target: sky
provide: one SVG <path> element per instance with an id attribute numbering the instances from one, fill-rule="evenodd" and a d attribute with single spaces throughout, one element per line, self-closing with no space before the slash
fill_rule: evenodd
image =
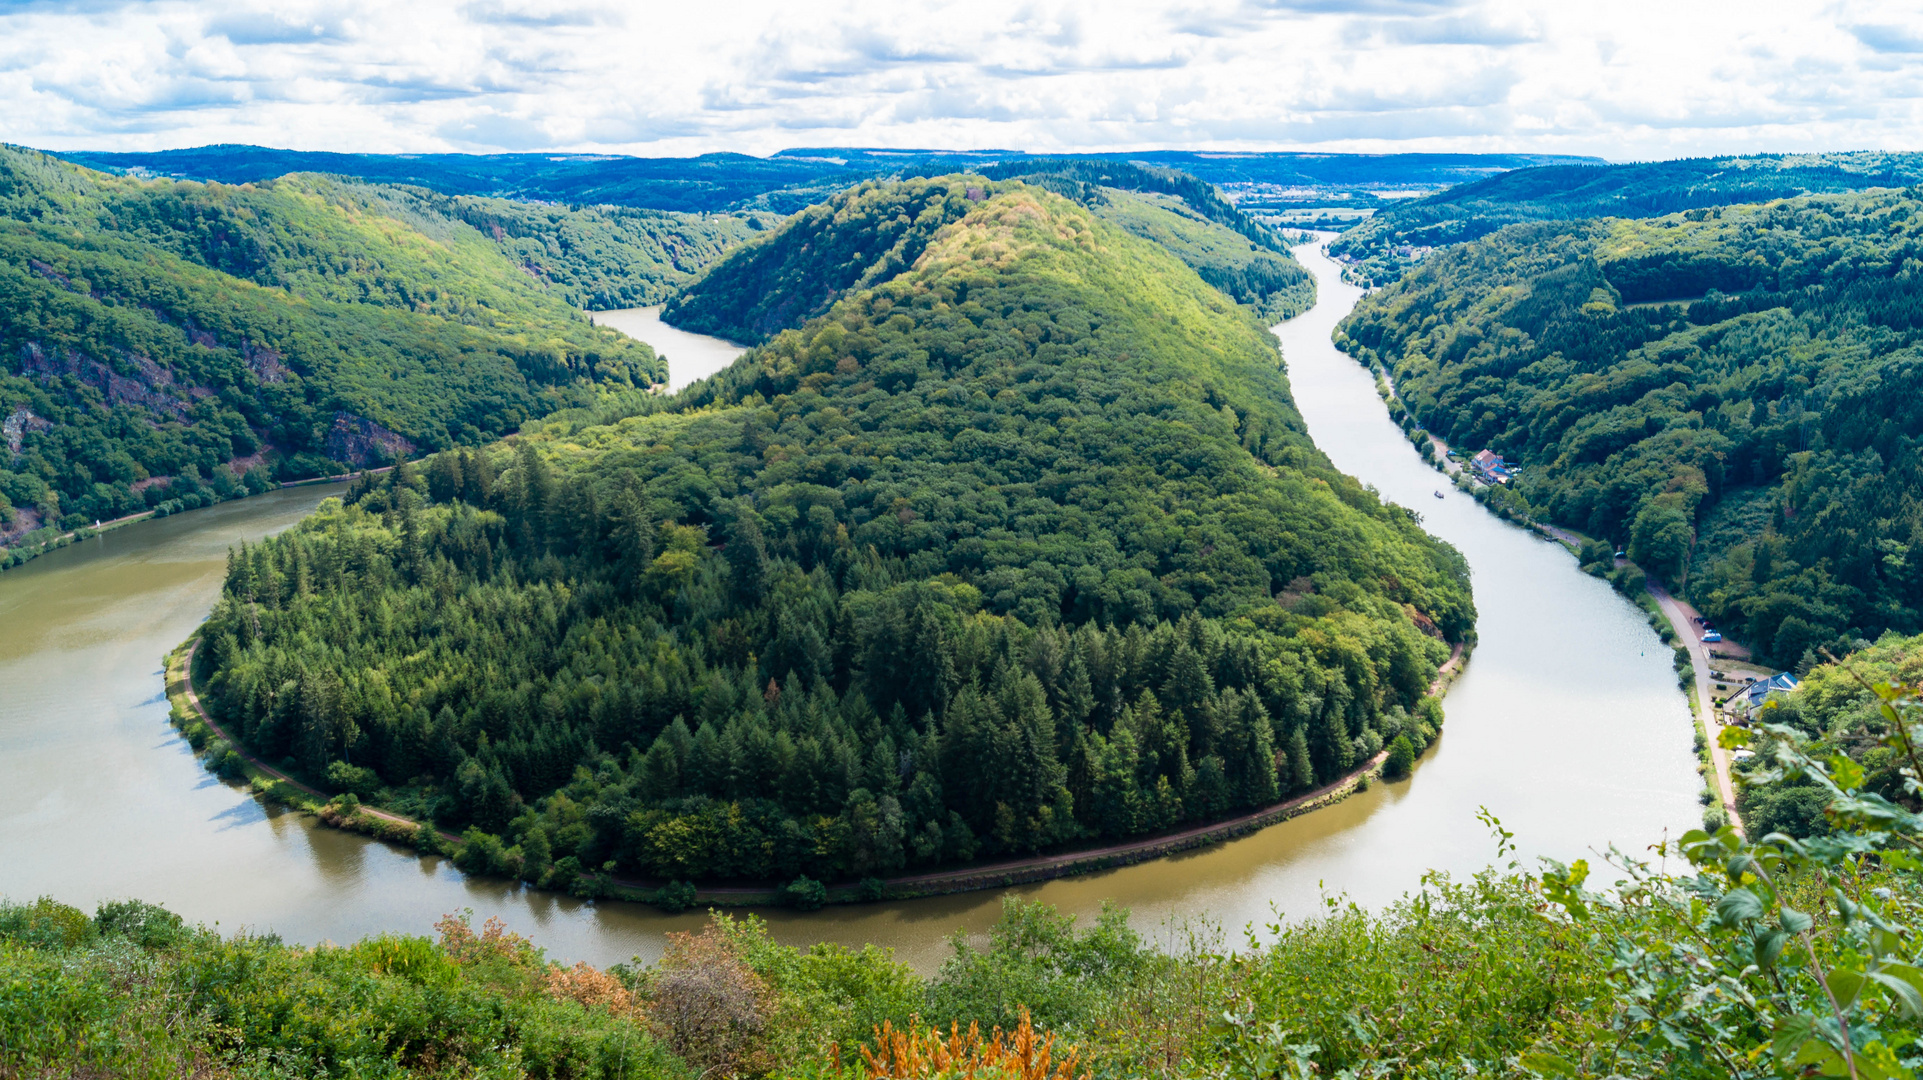
<path id="1" fill-rule="evenodd" d="M 722 150 L 758 154 L 806 146 L 994 148 L 1044 152 L 1153 149 L 1550 152 L 1639 160 L 1737 152 L 1923 148 L 1923 3 L 1682 0 L 1196 0 L 1180 3 L 866 0 L 680 0 L 617 4 L 556 0 L 125 3 L 114 0 L 0 0 L 0 140 L 49 149 L 153 150 L 224 142 L 351 152 L 579 151 L 674 156 Z"/>

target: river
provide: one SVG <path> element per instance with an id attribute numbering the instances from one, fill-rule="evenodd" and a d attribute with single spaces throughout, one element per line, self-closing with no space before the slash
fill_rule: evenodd
<path id="1" fill-rule="evenodd" d="M 687 332 L 664 323 L 660 318 L 661 306 L 604 310 L 591 313 L 594 323 L 611 327 L 648 344 L 669 364 L 667 390 L 677 392 L 692 382 L 705 378 L 726 368 L 744 351 L 743 347 L 721 339 Z"/>
<path id="2" fill-rule="evenodd" d="M 1428 529 L 1463 550 L 1474 571 L 1480 643 L 1446 700 L 1446 730 L 1411 778 L 1224 845 L 1174 858 L 1016 891 L 1085 915 L 1110 899 L 1132 908 L 1137 925 L 1154 935 L 1173 934 L 1181 921 L 1204 916 L 1230 930 L 1314 912 L 1326 894 L 1377 906 L 1417 886 L 1425 868 L 1468 875 L 1492 860 L 1495 846 L 1474 815 L 1485 805 L 1513 831 L 1524 855 L 1580 856 L 1615 841 L 1632 851 L 1699 820 L 1688 710 L 1664 647 L 1636 609 L 1578 570 L 1562 548 L 1495 519 L 1428 469 L 1384 412 L 1367 372 L 1331 347 L 1328 333 L 1358 297 L 1327 259 L 1307 248 L 1297 253 L 1319 278 L 1319 306 L 1279 328 L 1298 400 L 1316 441 L 1340 467 L 1422 514 Z M 287 528 L 333 489 L 292 489 L 130 527 L 50 554 L 0 577 L 0 894 L 19 900 L 45 894 L 89 908 L 100 899 L 133 896 L 164 903 L 192 919 L 310 942 L 350 941 L 375 932 L 427 933 L 440 915 L 464 908 L 501 917 L 561 959 L 608 963 L 659 956 L 665 931 L 697 928 L 702 917 L 619 903 L 587 904 L 495 881 L 467 879 L 448 866 L 276 811 L 202 771 L 167 721 L 160 657 L 191 633 L 217 596 L 228 546 Z M 951 932 L 978 933 L 994 920 L 1001 894 L 987 892 L 904 903 L 832 908 L 812 914 L 761 912 L 782 941 L 881 942 L 926 972 L 941 961 Z M 663 338 L 655 346 L 677 358 L 690 350 Z"/>

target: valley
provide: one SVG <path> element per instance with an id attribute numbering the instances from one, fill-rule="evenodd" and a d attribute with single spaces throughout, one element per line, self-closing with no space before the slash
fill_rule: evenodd
<path id="1" fill-rule="evenodd" d="M 1279 328 L 1308 431 L 1337 463 L 1399 502 L 1423 507 L 1424 523 L 1464 551 L 1478 586 L 1478 643 L 1465 673 L 1448 692 L 1446 732 L 1409 781 L 1375 785 L 1332 806 L 1236 840 L 1159 861 L 1017 888 L 1011 893 L 1092 917 L 1109 900 L 1127 907 L 1145 934 L 1171 919 L 1210 917 L 1231 928 L 1315 912 L 1326 888 L 1378 909 L 1414 886 L 1429 868 L 1468 876 L 1492 860 L 1491 838 L 1474 822 L 1478 805 L 1496 812 L 1531 852 L 1572 859 L 1616 837 L 1655 835 L 1690 824 L 1697 779 L 1689 769 L 1688 714 L 1663 648 L 1632 607 L 1577 571 L 1569 557 L 1454 494 L 1439 508 L 1427 490 L 1438 482 L 1382 411 L 1366 371 L 1328 345 L 1328 331 L 1359 295 L 1314 247 L 1297 255 L 1321 279 L 1319 308 Z M 0 612 L 11 627 L 73 627 L 18 638 L 0 675 L 21 712 L 9 712 L 2 759 L 12 764 L 0 821 L 47 839 L 0 870 L 0 893 L 37 888 L 76 902 L 118 896 L 131 876 L 146 883 L 140 893 L 194 919 L 246 925 L 299 941 L 348 941 L 397 926 L 422 931 L 444 912 L 464 907 L 502 918 L 561 958 L 602 964 L 659 957 L 667 932 L 698 928 L 700 914 L 665 915 L 645 905 L 582 900 L 457 871 L 451 864 L 322 826 L 206 776 L 168 726 L 156 658 L 187 636 L 219 594 L 227 547 L 284 529 L 338 488 L 293 490 L 178 516 L 55 553 L 0 578 Z M 779 941 L 885 944 L 925 973 L 940 966 L 951 930 L 986 931 L 1001 909 L 995 891 L 804 912 L 759 908 Z M 80 696 L 25 694 L 28 686 L 95 686 Z M 1572 649 L 1591 659 L 1578 671 L 1561 661 Z M 159 773 L 150 768 L 154 745 L 166 747 Z M 82 671 L 114 671 L 113 678 L 89 683 Z M 100 853 L 85 862 L 64 857 L 75 849 Z M 165 618 L 129 619 L 129 612 L 166 612 Z M 1553 638 L 1536 632 L 1547 621 L 1562 627 Z M 654 342 L 672 363 L 678 345 Z"/>
<path id="2" fill-rule="evenodd" d="M 874 1078 L 891 1044 L 875 1025 L 935 1018 L 1017 1030 L 1112 1075 L 1722 1075 L 1730 1054 L 1827 1075 L 1905 1075 L 1867 1024 L 1910 1047 L 1901 915 L 1911 881 L 1918 663 L 1911 495 L 1914 191 L 1867 190 L 1912 168 L 1909 155 L 1761 157 L 1639 166 L 1448 156 L 845 154 L 709 160 L 325 156 L 382 178 L 275 173 L 280 152 L 233 146 L 166 160 L 243 184 L 101 174 L 11 147 L 0 152 L 9 467 L 0 471 L 0 781 L 0 974 L 0 1074 L 22 1060 L 81 1062 L 95 1073 L 295 1069 L 334 1074 Z M 1793 675 L 1746 691 L 1677 658 L 1697 610 Z M 1277 233 L 1262 222 L 1366 204 L 1378 215 L 1340 237 Z M 1473 481 L 1435 470 L 1435 438 L 1482 456 Z M 1724 1016 L 1713 982 L 1791 1017 Z M 152 506 L 154 518 L 95 535 L 88 522 Z M 1710 761 L 1746 832 L 1702 790 Z M 1690 710 L 1724 709 L 1710 752 Z"/>

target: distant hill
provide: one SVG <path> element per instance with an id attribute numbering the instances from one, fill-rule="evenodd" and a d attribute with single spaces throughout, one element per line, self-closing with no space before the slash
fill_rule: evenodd
<path id="1" fill-rule="evenodd" d="M 760 343 L 823 312 L 848 291 L 873 287 L 909 269 L 939 229 L 960 219 L 970 209 L 969 189 L 984 198 L 995 186 L 890 184 L 867 180 L 853 193 L 804 210 L 785 229 L 737 252 L 668 303 L 662 316 L 676 327 L 750 343 Z M 993 181 L 1021 180 L 1079 202 L 1107 221 L 1169 250 L 1206 280 L 1268 323 L 1294 315 L 1314 304 L 1314 281 L 1275 234 L 1225 200 L 1214 186 L 1182 172 L 1124 162 L 1081 159 L 1025 159 L 986 167 L 980 172 Z"/>
<path id="2" fill-rule="evenodd" d="M 32 151 L 0 147 L 0 422 L 0 543 L 34 528 L 116 517 L 180 495 L 231 496 L 251 469 L 255 488 L 272 479 L 323 475 L 406 452 L 493 439 L 559 407 L 588 403 L 607 388 L 646 387 L 665 373 L 648 346 L 591 324 L 574 303 L 656 299 L 754 227 L 748 219 L 701 219 L 624 210 L 582 213 L 300 174 L 249 186 L 149 181 L 91 171 Z"/>
<path id="3" fill-rule="evenodd" d="M 147 153 L 65 152 L 60 156 L 91 167 L 228 183 L 257 182 L 296 172 L 317 172 L 422 186 L 444 194 L 496 196 L 577 204 L 607 204 L 682 211 L 759 210 L 791 214 L 865 178 L 938 175 L 1050 157 L 1009 150 L 796 148 L 762 158 L 720 152 L 686 159 L 541 153 L 486 155 L 436 154 L 414 155 L 346 154 L 281 150 L 255 146 L 219 145 Z M 1139 163 L 1181 170 L 1274 211 L 1300 205 L 1378 205 L 1372 191 L 1435 190 L 1530 166 L 1602 162 L 1598 159 L 1549 155 L 1249 153 L 1148 151 L 1072 155 L 1078 159 Z"/>
<path id="4" fill-rule="evenodd" d="M 1923 153 L 1860 152 L 1851 153 L 1704 158 L 1620 165 L 1564 165 L 1522 169 L 1455 187 L 1441 193 L 1389 207 L 1342 235 L 1330 250 L 1358 261 L 1357 278 L 1380 285 L 1393 280 L 1434 248 L 1471 240 L 1516 222 L 1611 217 L 1652 217 L 1691 209 L 1753 203 L 1812 194 L 1852 192 L 1881 187 L 1903 187 L 1923 180 Z"/>

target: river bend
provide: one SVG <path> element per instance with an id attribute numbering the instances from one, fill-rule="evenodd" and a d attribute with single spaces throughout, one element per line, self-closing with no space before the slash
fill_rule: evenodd
<path id="1" fill-rule="evenodd" d="M 1411 777 L 1230 843 L 1178 857 L 1017 890 L 1077 913 L 1093 913 L 1108 898 L 1130 907 L 1143 930 L 1170 934 L 1181 920 L 1203 916 L 1231 930 L 1313 912 L 1329 894 L 1376 906 L 1418 886 L 1425 868 L 1470 874 L 1492 859 L 1495 847 L 1474 816 L 1485 805 L 1513 831 L 1524 855 L 1580 856 L 1613 842 L 1634 850 L 1698 820 L 1689 711 L 1670 667 L 1670 655 L 1636 609 L 1578 570 L 1565 550 L 1492 517 L 1424 464 L 1381 408 L 1368 372 L 1332 349 L 1329 332 L 1359 296 L 1315 248 L 1297 252 L 1319 279 L 1319 306 L 1278 328 L 1298 401 L 1314 439 L 1340 467 L 1423 516 L 1427 529 L 1461 549 L 1473 568 L 1481 643 L 1447 699 L 1445 732 Z M 168 724 L 160 657 L 192 632 L 218 594 L 228 546 L 285 529 L 333 489 L 292 489 L 126 528 L 0 574 L 0 894 L 19 899 L 45 894 L 89 908 L 100 899 L 131 896 L 162 902 L 191 919 L 306 941 L 349 941 L 374 932 L 428 933 L 440 914 L 465 908 L 503 918 L 562 959 L 605 963 L 660 954 L 664 931 L 695 928 L 702 917 L 619 903 L 587 904 L 497 881 L 466 879 L 450 867 L 278 811 L 205 773 Z M 926 971 L 941 960 L 953 931 L 979 932 L 996 917 L 999 894 L 979 893 L 904 903 L 765 914 L 784 941 L 881 942 Z M 734 347 L 711 342 L 704 353 L 679 338 L 650 342 L 679 362 L 682 382 Z M 609 322 L 642 336 L 659 321 L 620 312 Z"/>

